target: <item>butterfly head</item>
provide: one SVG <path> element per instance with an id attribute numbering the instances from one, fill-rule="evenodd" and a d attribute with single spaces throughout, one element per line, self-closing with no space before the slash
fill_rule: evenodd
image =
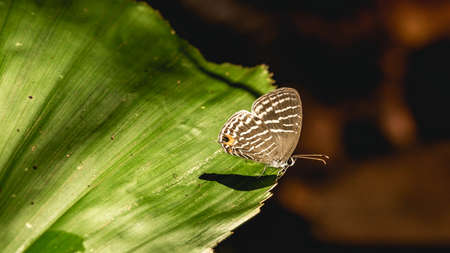
<path id="1" fill-rule="evenodd" d="M 286 161 L 278 160 L 274 160 L 268 165 L 270 166 L 279 169 L 286 169 L 294 165 L 295 161 L 295 159 L 294 158 L 290 158 Z"/>

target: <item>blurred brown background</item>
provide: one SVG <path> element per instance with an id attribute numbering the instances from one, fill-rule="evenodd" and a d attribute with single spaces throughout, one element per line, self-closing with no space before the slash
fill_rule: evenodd
<path id="1" fill-rule="evenodd" d="M 277 85 L 295 87 L 301 92 L 304 108 L 304 125 L 297 153 L 324 152 L 332 157 L 327 167 L 313 161 L 298 161 L 281 179 L 273 197 L 263 208 L 259 215 L 242 226 L 215 249 L 220 253 L 257 252 L 327 252 L 337 250 L 360 250 L 364 252 L 434 250 L 450 250 L 450 130 L 448 87 L 450 83 L 450 0 L 349 0 L 345 1 L 327 0 L 147 0 L 149 4 L 160 12 L 171 24 L 180 36 L 198 48 L 210 62 L 227 62 L 248 66 L 268 64 Z"/>

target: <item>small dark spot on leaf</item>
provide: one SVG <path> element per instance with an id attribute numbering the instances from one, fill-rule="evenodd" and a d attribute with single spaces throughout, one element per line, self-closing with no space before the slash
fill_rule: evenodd
<path id="1" fill-rule="evenodd" d="M 17 132 L 20 132 L 20 129 L 16 129 Z"/>
<path id="2" fill-rule="evenodd" d="M 90 187 L 90 185 L 87 185 L 87 187 Z"/>
<path id="3" fill-rule="evenodd" d="M 38 166 L 34 165 L 32 166 L 33 170 L 37 170 L 37 167 Z"/>
<path id="4" fill-rule="evenodd" d="M 115 138 L 115 136 L 111 136 L 111 140 L 114 140 Z"/>
<path id="5" fill-rule="evenodd" d="M 31 96 L 28 96 L 29 99 L 33 99 L 33 96 L 29 95 Z"/>
<path id="6" fill-rule="evenodd" d="M 32 201 L 29 203 L 32 205 L 34 205 L 34 202 Z"/>
<path id="7" fill-rule="evenodd" d="M 175 180 L 177 178 L 177 174 L 175 173 L 172 174 L 172 175 Z"/>

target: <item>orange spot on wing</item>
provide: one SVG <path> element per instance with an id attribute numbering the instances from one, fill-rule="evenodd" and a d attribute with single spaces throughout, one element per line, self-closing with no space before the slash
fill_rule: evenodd
<path id="1" fill-rule="evenodd" d="M 231 135 L 227 134 L 225 134 L 225 137 L 229 138 L 228 139 L 228 141 L 223 144 L 228 145 L 230 146 L 234 144 L 235 140 Z"/>

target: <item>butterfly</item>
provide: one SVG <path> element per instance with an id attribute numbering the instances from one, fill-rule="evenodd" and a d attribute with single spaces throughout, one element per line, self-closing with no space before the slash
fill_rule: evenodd
<path id="1" fill-rule="evenodd" d="M 262 163 L 268 166 L 280 169 L 281 173 L 294 164 L 297 158 L 317 160 L 326 164 L 326 159 L 330 158 L 322 154 L 300 154 L 292 155 L 298 143 L 302 126 L 302 104 L 299 93 L 294 88 L 279 88 L 258 98 L 252 105 L 251 112 L 244 110 L 238 111 L 229 118 L 222 128 L 219 135 L 218 140 L 222 147 L 227 153 L 247 159 Z"/>

